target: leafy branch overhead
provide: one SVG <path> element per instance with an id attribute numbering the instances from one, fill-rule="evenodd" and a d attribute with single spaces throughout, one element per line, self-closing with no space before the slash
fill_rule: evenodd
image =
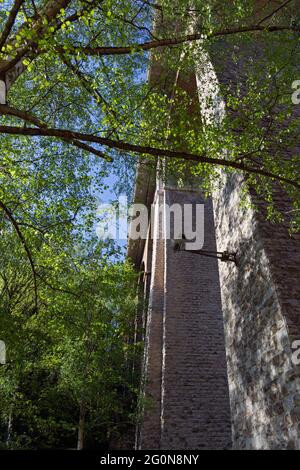
<path id="1" fill-rule="evenodd" d="M 1 34 L 2 58 L 0 65 L 0 76 L 5 77 L 8 87 L 25 70 L 25 78 L 19 78 L 17 86 L 33 81 L 40 84 L 41 89 L 53 88 L 50 93 L 52 97 L 58 88 L 67 88 L 69 93 L 75 87 L 83 87 L 90 97 L 83 100 L 78 91 L 78 100 L 82 100 L 82 106 L 90 100 L 95 101 L 103 113 L 97 114 L 92 135 L 97 131 L 124 137 L 123 141 L 130 146 L 139 130 L 142 109 L 139 107 L 145 87 L 129 84 L 132 76 L 140 73 L 154 57 L 144 53 L 151 50 L 156 50 L 175 66 L 179 48 L 188 43 L 203 43 L 205 47 L 218 38 L 246 35 L 249 41 L 259 33 L 264 35 L 276 33 L 275 41 L 288 38 L 298 40 L 300 27 L 296 20 L 287 22 L 284 16 L 280 16 L 292 2 L 284 2 L 265 15 L 263 11 L 254 22 L 249 2 L 240 1 L 234 6 L 222 9 L 221 3 L 214 6 L 209 3 L 199 2 L 190 10 L 185 3 L 180 1 L 172 14 L 171 3 L 167 1 L 158 6 L 147 2 L 128 2 L 84 1 L 59 0 L 61 1 L 36 2 L 14 1 L 7 9 L 8 17 Z M 256 169 L 253 165 L 238 168 L 247 172 L 268 175 L 276 179 L 288 182 L 297 187 L 297 181 L 280 173 L 273 172 L 260 163 Z M 153 16 L 157 10 L 165 22 L 159 32 L 160 37 L 154 37 L 150 30 Z M 184 27 L 192 22 L 196 11 L 202 23 L 198 27 L 200 31 L 193 34 L 181 34 Z M 77 139 L 65 141 L 102 157 L 102 151 L 84 145 Z M 68 113 L 69 131 L 78 131 L 74 115 Z M 181 28 L 172 32 L 173 38 L 167 35 L 173 30 L 167 24 L 178 23 L 178 17 L 182 23 Z M 219 158 L 211 158 L 207 163 L 219 165 Z M 18 107 L 12 102 L 13 91 L 7 96 L 11 106 Z M 233 163 L 224 159 L 224 166 L 238 167 Z M 45 112 L 40 101 L 36 113 Z M 138 111 L 132 117 L 131 110 L 135 103 Z M 9 114 L 9 108 L 2 107 L 1 114 Z M 72 107 L 65 96 L 65 108 Z M 113 56 L 130 55 L 119 60 Z M 177 46 L 177 50 L 173 53 L 169 46 Z M 142 147 L 146 137 L 140 134 Z M 60 124 L 58 110 L 56 123 Z M 73 77 L 65 77 L 69 73 Z M 147 115 L 144 119 L 147 125 Z"/>
<path id="2" fill-rule="evenodd" d="M 238 170 L 242 170 L 250 173 L 254 173 L 276 179 L 276 180 L 285 182 L 295 187 L 300 189 L 300 183 L 269 172 L 261 168 L 248 165 L 235 161 L 218 158 L 208 157 L 204 155 L 200 155 L 179 151 L 174 151 L 166 149 L 162 149 L 146 146 L 130 144 L 121 140 L 115 140 L 63 129 L 53 129 L 44 127 L 37 129 L 6 126 L 0 126 L 0 133 L 12 135 L 37 136 L 56 137 L 60 138 L 67 142 L 76 142 L 80 140 L 97 143 L 121 151 L 133 152 L 158 157 L 162 157 L 174 159 L 183 159 L 187 161 L 208 163 L 220 166 L 229 167 Z M 106 155 L 98 153 L 102 158 L 107 159 Z M 239 155 L 240 159 L 244 155 Z"/>
<path id="3" fill-rule="evenodd" d="M 11 225 L 24 248 L 34 276 L 36 297 L 41 279 L 46 279 L 35 261 L 41 245 L 46 242 L 51 247 L 57 237 L 65 237 L 68 230 L 70 243 L 74 242 L 74 236 L 84 239 L 87 230 L 92 230 L 96 200 L 91 201 L 90 186 L 101 192 L 106 186 L 104 181 L 109 173 L 116 172 L 119 187 L 132 186 L 136 161 L 155 167 L 157 159 L 164 158 L 166 169 L 180 179 L 188 163 L 191 172 L 201 179 L 201 185 L 209 193 L 218 182 L 221 170 L 241 173 L 245 179 L 267 203 L 270 215 L 274 214 L 272 193 L 275 182 L 281 184 L 291 201 L 291 224 L 297 228 L 299 211 L 299 157 L 297 148 L 299 115 L 291 100 L 292 84 L 297 77 L 299 58 L 299 21 L 294 2 L 288 1 L 256 11 L 255 2 L 240 0 L 229 5 L 219 2 L 196 1 L 190 8 L 186 1 L 164 1 L 158 4 L 139 0 L 34 0 L 3 0 L 0 5 L 0 60 L 1 102 L 0 106 L 1 194 L 3 220 Z M 226 116 L 218 126 L 204 121 L 195 89 L 188 85 L 203 54 L 209 55 L 216 66 L 237 68 L 243 60 L 243 70 L 238 83 L 220 83 L 220 91 L 226 103 Z M 263 53 L 256 52 L 263 42 Z M 250 53 L 254 48 L 255 65 Z"/>

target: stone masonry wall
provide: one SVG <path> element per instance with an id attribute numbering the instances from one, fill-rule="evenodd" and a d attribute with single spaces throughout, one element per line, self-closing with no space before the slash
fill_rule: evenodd
<path id="1" fill-rule="evenodd" d="M 162 425 L 161 446 L 165 449 L 231 449 L 231 424 L 225 350 L 224 331 L 221 307 L 220 287 L 217 260 L 192 253 L 182 252 L 174 252 L 172 242 L 167 240 L 166 245 L 166 276 L 165 289 L 163 387 L 162 394 Z M 182 204 L 199 204 L 204 202 L 199 192 L 182 191 L 174 189 L 166 189 L 166 202 L 170 207 L 173 203 Z M 215 251 L 216 247 L 213 215 L 211 199 L 205 202 L 205 239 L 204 249 Z"/>
<path id="2" fill-rule="evenodd" d="M 227 177 L 223 175 L 223 181 L 214 193 L 214 209 L 218 250 L 238 251 L 239 263 L 237 267 L 224 263 L 219 263 L 223 312 L 224 318 L 228 371 L 233 428 L 233 444 L 235 449 L 300 449 L 300 371 L 293 359 L 293 341 L 300 338 L 300 246 L 299 235 L 290 236 L 287 221 L 276 225 L 266 221 L 262 203 L 260 211 L 255 212 L 251 209 L 243 209 L 240 204 L 241 195 L 244 190 L 241 179 L 236 176 Z M 227 48 L 228 66 L 211 61 L 209 56 L 199 51 L 199 61 L 196 68 L 201 112 L 204 120 L 220 122 L 225 114 L 225 106 L 218 89 L 219 82 L 233 88 L 235 82 L 242 76 L 243 59 L 239 62 L 240 70 L 235 69 L 231 61 L 232 49 L 224 43 L 220 46 Z M 277 190 L 277 208 L 284 213 L 289 212 L 289 202 L 283 193 Z"/>
<path id="3" fill-rule="evenodd" d="M 222 263 L 220 267 L 222 301 L 226 338 L 228 373 L 233 424 L 233 443 L 235 449 L 277 449 L 300 448 L 299 433 L 299 396 L 300 384 L 299 369 L 292 363 L 292 352 L 286 312 L 282 307 L 279 289 L 273 274 L 271 260 L 256 215 L 252 210 L 239 208 L 241 183 L 237 177 L 225 184 L 215 204 L 216 232 L 219 250 L 238 251 L 238 267 Z M 297 280 L 286 276 L 286 288 L 291 296 L 289 288 Z"/>
<path id="4" fill-rule="evenodd" d="M 172 241 L 153 240 L 152 276 L 147 331 L 145 382 L 146 400 L 150 398 L 141 428 L 139 447 L 145 449 L 223 449 L 231 447 L 231 424 L 223 326 L 218 268 L 216 260 L 185 252 L 174 252 Z M 189 203 L 194 204 L 204 202 L 199 192 L 167 188 L 157 193 L 157 202 L 171 204 L 176 203 L 181 205 Z M 211 201 L 205 201 L 205 249 L 215 250 L 215 239 L 212 206 Z"/>
<path id="5" fill-rule="evenodd" d="M 143 384 L 144 402 L 143 406 L 145 411 L 138 431 L 137 442 L 137 447 L 143 449 L 160 449 L 161 417 L 161 394 L 162 372 L 163 328 L 164 288 L 164 242 L 162 238 L 162 228 L 158 220 L 154 219 L 155 226 L 153 244 L 152 261 L 149 302 L 147 317 L 147 322 L 145 336 L 145 345 L 143 371 Z M 163 203 L 163 195 L 159 189 L 155 196 L 154 205 L 158 206 Z M 147 253 L 145 253 L 143 258 L 147 258 Z M 145 246 L 147 250 L 148 242 Z"/>

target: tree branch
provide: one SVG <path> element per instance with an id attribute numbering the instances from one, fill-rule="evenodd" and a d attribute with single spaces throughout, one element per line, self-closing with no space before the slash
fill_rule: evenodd
<path id="1" fill-rule="evenodd" d="M 136 52 L 147 51 L 158 48 L 165 47 L 173 47 L 183 43 L 190 42 L 217 37 L 227 36 L 237 34 L 255 32 L 280 32 L 287 31 L 300 33 L 300 26 L 287 25 L 265 26 L 260 24 L 241 27 L 229 28 L 207 34 L 205 32 L 187 35 L 177 38 L 169 38 L 151 41 L 143 43 L 130 45 L 123 47 L 102 47 L 78 46 L 70 47 L 66 52 L 76 54 L 80 52 L 90 56 L 97 56 L 120 55 L 130 54 Z M 32 51 L 32 47 L 36 45 L 34 41 L 29 41 L 24 48 L 19 50 L 15 57 L 8 61 L 4 61 L 0 68 L 0 74 L 6 73 L 10 70 Z M 49 8 L 46 17 L 53 19 L 53 15 L 58 13 L 63 6 L 59 8 Z M 56 49 L 58 53 L 65 53 L 66 51 L 63 46 L 57 46 Z M 40 35 L 42 27 L 40 25 L 34 28 L 35 32 Z M 70 0 L 59 0 L 60 5 L 68 4 Z M 39 54 L 44 51 L 36 50 L 34 54 Z"/>
<path id="2" fill-rule="evenodd" d="M 271 18 L 272 17 L 279 11 L 289 4 L 293 0 L 286 0 L 285 2 L 278 7 L 271 13 L 264 17 L 263 19 L 259 21 L 258 25 L 260 25 L 264 22 Z"/>
<path id="3" fill-rule="evenodd" d="M 56 291 L 70 295 L 77 297 L 79 297 L 80 296 L 76 293 L 70 290 L 61 288 L 56 286 L 54 286 L 43 277 L 42 275 L 38 274 L 38 276 L 45 285 L 51 289 L 51 290 Z"/>
<path id="4" fill-rule="evenodd" d="M 35 125 L 40 128 L 47 128 L 46 124 L 28 112 L 19 110 L 6 105 L 0 105 L 0 114 L 5 115 L 9 115 L 20 118 L 25 121 Z M 75 139 L 70 139 L 64 138 L 62 140 L 90 153 L 91 153 L 112 163 L 112 158 L 106 155 L 102 152 L 86 144 Z"/>
<path id="5" fill-rule="evenodd" d="M 114 118 L 118 120 L 118 116 L 116 112 L 113 110 L 109 104 L 98 90 L 94 88 L 93 87 L 89 81 L 81 71 L 72 64 L 71 60 L 68 59 L 63 52 L 64 51 L 60 51 L 60 55 L 61 59 L 66 66 L 71 70 L 78 79 L 87 92 L 92 95 L 97 102 L 99 101 L 99 100 L 103 102 L 107 109 L 113 116 Z"/>
<path id="6" fill-rule="evenodd" d="M 22 232 L 19 227 L 18 223 L 15 219 L 12 213 L 6 205 L 1 201 L 0 202 L 0 207 L 4 212 L 8 220 L 10 221 L 14 228 L 23 246 L 26 253 L 32 270 L 33 276 L 34 285 L 35 301 L 35 307 L 37 312 L 38 304 L 38 298 L 37 279 L 37 275 L 35 265 L 29 248 L 27 244 L 24 236 Z"/>
<path id="7" fill-rule="evenodd" d="M 47 127 L 46 124 L 41 121 L 37 118 L 31 114 L 25 111 L 22 111 L 7 105 L 0 105 L 0 114 L 4 115 L 8 115 L 12 116 L 17 117 L 25 121 L 35 125 L 39 127 Z"/>
<path id="8" fill-rule="evenodd" d="M 205 34 L 205 32 L 188 35 L 177 38 L 169 38 L 151 41 L 143 43 L 130 45 L 123 47 L 102 47 L 78 46 L 70 47 L 67 52 L 76 54 L 81 52 L 87 55 L 94 56 L 123 55 L 165 47 L 173 47 L 188 42 L 192 42 L 200 40 L 245 33 L 256 32 L 271 32 L 269 33 L 287 31 L 300 33 L 300 26 L 284 25 L 272 26 L 252 25 L 248 26 L 216 31 L 210 34 Z M 27 44 L 24 48 L 20 50 L 14 58 L 9 61 L 4 62 L 0 68 L 0 74 L 6 73 L 12 69 L 24 57 L 31 51 L 31 46 L 35 44 L 33 40 L 32 43 Z M 57 46 L 56 49 L 58 53 L 67 53 L 63 46 Z M 34 53 L 39 54 L 44 51 L 38 50 Z"/>
<path id="9" fill-rule="evenodd" d="M 226 29 L 214 32 L 210 34 L 206 35 L 205 32 L 192 34 L 176 38 L 169 38 L 151 41 L 138 44 L 134 44 L 124 47 L 105 47 L 75 46 L 70 48 L 67 52 L 76 54 L 76 53 L 81 52 L 87 55 L 94 56 L 122 55 L 152 50 L 153 49 L 164 47 L 173 47 L 188 42 L 193 42 L 199 40 L 244 33 L 251 32 L 278 32 L 287 31 L 300 32 L 300 26 L 271 26 L 254 25 L 250 26 L 230 29 Z M 59 52 L 65 52 L 64 48 L 58 45 L 57 50 Z"/>
<path id="10" fill-rule="evenodd" d="M 15 22 L 15 20 L 19 11 L 21 7 L 24 2 L 24 0 L 15 0 L 14 4 L 10 11 L 8 18 L 1 35 L 0 40 L 0 52 L 6 41 L 12 29 Z"/>
<path id="11" fill-rule="evenodd" d="M 161 5 L 154 3 L 151 2 L 146 0 L 139 0 L 144 2 L 143 3 L 157 10 L 162 11 L 163 9 Z"/>
<path id="12" fill-rule="evenodd" d="M 89 153 L 91 153 L 105 160 L 110 163 L 113 162 L 113 158 L 94 148 L 84 143 L 77 140 L 61 139 L 63 140 L 67 143 L 70 143 L 78 148 L 79 148 Z"/>
<path id="13" fill-rule="evenodd" d="M 64 19 L 63 21 L 58 21 L 56 25 L 56 31 L 60 29 L 64 23 L 69 22 L 71 23 L 74 22 L 78 21 L 83 14 L 89 12 L 96 4 L 103 3 L 103 0 L 99 1 L 100 0 L 93 0 L 95 1 L 90 1 L 86 6 L 79 11 L 77 11 Z"/>
<path id="14" fill-rule="evenodd" d="M 49 0 L 38 12 L 38 16 L 36 21 L 31 28 L 31 31 L 34 31 L 37 38 L 41 35 L 45 27 L 43 20 L 45 17 L 49 23 L 54 20 L 61 10 L 66 8 L 72 0 Z M 23 48 L 19 48 L 15 57 L 10 60 L 3 61 L 3 63 L 0 68 L 0 74 L 5 74 L 10 70 L 24 58 L 31 49 L 32 46 L 35 45 L 35 41 L 31 40 Z M 18 34 L 20 34 L 23 30 L 27 28 L 27 24 L 25 23 L 19 28 Z M 11 46 L 14 46 L 14 42 L 13 40 Z"/>
<path id="15" fill-rule="evenodd" d="M 36 136 L 47 137 L 65 138 L 69 140 L 75 139 L 97 143 L 104 146 L 121 151 L 150 155 L 156 157 L 163 157 L 171 159 L 182 159 L 188 161 L 193 161 L 199 163 L 207 163 L 212 165 L 230 168 L 242 171 L 251 174 L 255 174 L 263 176 L 286 183 L 298 189 L 300 188 L 300 184 L 298 182 L 285 177 L 281 176 L 260 168 L 245 165 L 244 163 L 225 159 L 208 157 L 204 155 L 199 155 L 191 153 L 170 150 L 132 144 L 123 141 L 119 141 L 84 133 L 64 129 L 42 128 L 38 129 L 32 128 L 26 128 L 7 126 L 0 126 L 0 133 L 11 135 Z"/>

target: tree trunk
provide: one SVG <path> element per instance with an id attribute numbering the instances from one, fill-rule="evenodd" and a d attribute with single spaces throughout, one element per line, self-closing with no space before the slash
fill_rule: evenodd
<path id="1" fill-rule="evenodd" d="M 84 446 L 84 438 L 85 418 L 85 407 L 83 403 L 81 402 L 80 406 L 79 415 L 78 434 L 77 446 L 77 450 L 82 450 Z"/>
<path id="2" fill-rule="evenodd" d="M 6 446 L 9 447 L 11 439 L 12 428 L 13 424 L 13 406 L 11 406 L 9 413 L 7 425 L 7 433 L 6 442 Z"/>

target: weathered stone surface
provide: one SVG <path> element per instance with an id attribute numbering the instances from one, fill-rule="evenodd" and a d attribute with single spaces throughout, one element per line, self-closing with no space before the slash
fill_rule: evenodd
<path id="1" fill-rule="evenodd" d="M 226 192 L 226 183 L 222 193 L 216 198 L 215 211 L 217 242 L 219 250 L 230 249 L 239 253 L 239 266 L 234 268 L 225 264 L 220 265 L 221 291 L 225 328 L 231 405 L 233 425 L 233 442 L 236 449 L 250 449 L 299 448 L 299 431 L 295 425 L 299 420 L 299 410 L 297 406 L 299 395 L 298 383 L 299 373 L 292 361 L 291 341 L 289 335 L 289 323 L 294 328 L 300 317 L 289 314 L 289 306 L 293 304 L 293 314 L 299 308 L 298 285 L 299 274 L 290 276 L 286 273 L 281 281 L 277 282 L 279 274 L 274 274 L 278 267 L 275 254 L 273 260 L 271 251 L 277 249 L 276 228 L 272 227 L 272 237 L 266 239 L 259 229 L 264 222 L 252 211 L 244 212 L 237 203 L 241 183 L 236 177 L 234 190 L 230 183 L 230 192 Z M 290 254 L 286 252 L 286 263 L 292 256 L 294 265 L 296 244 L 294 240 Z M 290 301 L 283 303 L 281 299 L 288 295 Z M 229 228 L 230 224 L 235 226 L 234 234 Z M 293 293 L 295 291 L 295 301 L 291 302 Z M 233 198 L 232 191 L 237 194 Z M 285 236 L 289 238 L 287 230 Z"/>
<path id="2" fill-rule="evenodd" d="M 235 175 L 229 177 L 224 175 L 221 183 L 214 193 L 214 211 L 217 246 L 219 251 L 227 250 L 238 253 L 238 267 L 220 262 L 220 278 L 225 331 L 227 360 L 233 428 L 233 444 L 235 449 L 254 449 L 299 448 L 299 431 L 297 427 L 299 412 L 297 403 L 299 390 L 299 370 L 292 361 L 292 342 L 300 337 L 300 248 L 299 237 L 289 235 L 287 221 L 276 225 L 266 221 L 264 204 L 257 200 L 253 194 L 249 194 L 249 198 L 259 204 L 259 211 L 243 208 L 240 203 L 243 186 L 242 178 Z M 236 82 L 242 83 L 247 51 L 241 50 L 241 56 L 237 64 L 233 64 L 231 47 L 223 43 L 226 52 L 222 56 L 222 64 L 218 59 L 217 48 L 211 55 L 199 53 L 199 63 L 197 67 L 197 77 L 201 112 L 205 120 L 213 121 L 217 124 L 224 116 L 225 104 L 218 91 L 222 85 L 228 89 L 233 88 Z M 288 198 L 277 187 L 275 191 L 276 208 L 284 214 L 290 210 Z M 210 106 L 209 95 L 213 96 L 214 102 L 218 104 L 218 111 Z M 215 88 L 211 92 L 212 82 Z"/>
<path id="3" fill-rule="evenodd" d="M 151 290 L 149 310 L 146 357 L 146 372 L 147 381 L 145 389 L 146 395 L 152 397 L 154 405 L 145 415 L 140 431 L 139 444 L 140 448 L 169 449 L 223 449 L 231 447 L 231 424 L 223 323 L 221 305 L 220 288 L 217 261 L 211 258 L 207 258 L 184 252 L 174 252 L 171 240 L 154 241 Z M 170 205 L 174 202 L 181 204 L 204 202 L 199 192 L 181 191 L 174 188 L 165 188 L 157 197 Z M 216 250 L 215 242 L 213 214 L 211 201 L 205 201 L 205 249 Z"/>

